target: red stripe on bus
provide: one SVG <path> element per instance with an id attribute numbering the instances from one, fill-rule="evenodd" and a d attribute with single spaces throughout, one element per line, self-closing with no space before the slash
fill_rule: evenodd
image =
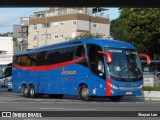
<path id="1" fill-rule="evenodd" d="M 111 93 L 112 87 L 108 84 L 112 84 L 112 80 L 111 79 L 107 79 L 106 82 L 106 96 L 111 96 L 113 94 Z"/>
<path id="2" fill-rule="evenodd" d="M 73 60 L 61 63 L 49 65 L 41 66 L 32 66 L 34 67 L 23 66 L 15 65 L 16 64 L 12 65 L 17 68 L 19 68 L 25 70 L 37 71 L 41 71 L 55 69 L 70 65 L 71 64 L 81 61 L 86 58 L 85 56 L 74 60 Z"/>

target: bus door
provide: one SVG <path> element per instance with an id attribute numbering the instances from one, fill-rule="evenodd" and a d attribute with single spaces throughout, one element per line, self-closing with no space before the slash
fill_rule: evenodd
<path id="1" fill-rule="evenodd" d="M 88 62 L 90 67 L 91 73 L 92 73 L 90 77 L 91 77 L 90 80 L 91 80 L 90 83 L 92 83 L 92 87 L 95 87 L 96 90 L 95 90 L 92 88 L 91 88 L 93 92 L 93 94 L 104 95 L 105 95 L 106 81 L 106 72 L 105 68 L 104 55 L 98 53 L 98 51 L 102 51 L 102 48 L 99 46 L 91 44 L 89 44 L 88 46 L 87 44 L 88 58 Z"/>

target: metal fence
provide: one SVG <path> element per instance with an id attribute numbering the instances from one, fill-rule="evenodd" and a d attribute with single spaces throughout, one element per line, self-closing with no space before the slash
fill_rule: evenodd
<path id="1" fill-rule="evenodd" d="M 160 86 L 160 72 L 144 72 L 143 75 L 143 85 L 146 86 Z"/>

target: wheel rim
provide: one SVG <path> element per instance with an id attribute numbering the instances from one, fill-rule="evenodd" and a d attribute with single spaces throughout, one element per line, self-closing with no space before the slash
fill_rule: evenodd
<path id="1" fill-rule="evenodd" d="M 21 90 L 24 95 L 24 86 L 22 86 L 22 90 Z"/>
<path id="2" fill-rule="evenodd" d="M 28 92 L 28 90 L 25 86 L 24 91 L 24 95 L 27 96 Z"/>
<path id="3" fill-rule="evenodd" d="M 34 92 L 35 94 L 34 89 L 32 86 L 30 90 L 30 95 L 33 96 L 34 96 Z"/>
<path id="4" fill-rule="evenodd" d="M 82 92 L 82 97 L 85 98 L 89 96 L 89 92 L 88 88 L 85 87 L 83 88 L 81 94 Z"/>

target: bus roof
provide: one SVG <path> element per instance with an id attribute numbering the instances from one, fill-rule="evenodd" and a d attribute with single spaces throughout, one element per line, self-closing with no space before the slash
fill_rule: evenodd
<path id="1" fill-rule="evenodd" d="M 78 45 L 83 44 L 94 44 L 98 45 L 102 47 L 107 47 L 118 48 L 122 48 L 135 49 L 135 47 L 131 44 L 123 41 L 110 39 L 102 39 L 90 38 L 86 38 L 84 39 L 72 40 L 68 41 L 55 44 L 51 44 L 51 45 L 44 46 L 30 50 L 25 52 L 18 53 L 15 55 L 20 55 L 33 53 L 42 51 L 54 49 L 64 47 L 77 45 L 80 44 Z"/>

